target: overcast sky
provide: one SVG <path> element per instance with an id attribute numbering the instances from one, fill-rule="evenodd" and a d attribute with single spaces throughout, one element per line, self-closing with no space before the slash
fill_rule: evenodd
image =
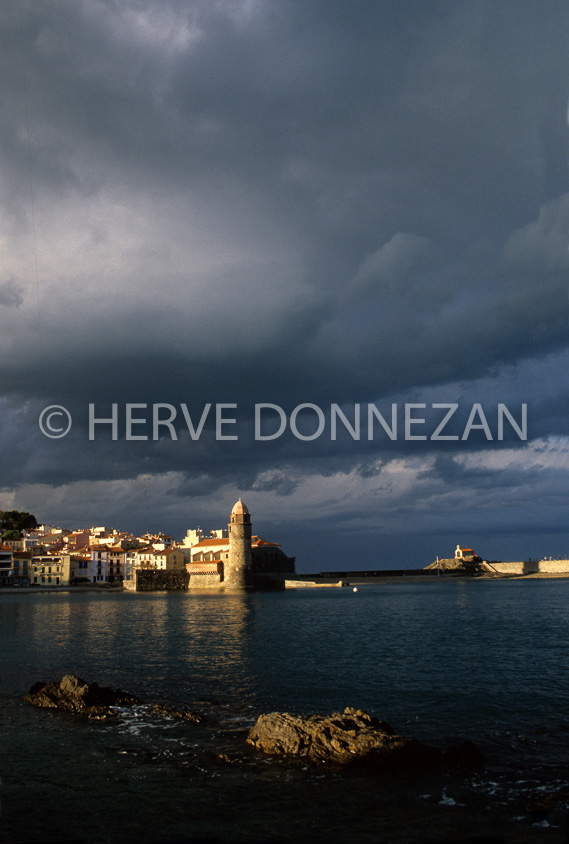
<path id="1" fill-rule="evenodd" d="M 564 0 L 443 1 L 355 0 L 4 0 L 1 13 L 0 319 L 1 465 L 0 507 L 31 510 L 39 520 L 70 527 L 104 524 L 133 531 L 162 530 L 180 540 L 190 527 L 221 527 L 239 495 L 252 511 L 253 530 L 297 556 L 299 570 L 422 566 L 466 543 L 487 559 L 518 559 L 569 552 L 567 492 L 568 469 L 569 65 L 569 8 Z M 176 408 L 176 441 L 164 425 L 154 442 L 151 424 L 134 426 L 132 432 L 150 439 L 126 441 L 125 403 L 147 404 L 132 416 L 151 420 L 153 403 Z M 273 440 L 255 441 L 254 405 L 276 403 L 287 416 L 287 431 Z M 288 426 L 292 410 L 307 402 L 325 413 L 325 430 L 316 439 L 300 440 Z M 47 438 L 37 425 L 41 410 L 53 404 L 68 408 L 74 423 L 66 437 Z M 330 404 L 338 404 L 353 423 L 355 403 L 362 406 L 362 434 L 355 440 L 340 422 L 336 441 L 331 438 Z M 390 423 L 393 402 L 401 418 L 395 441 L 380 426 L 368 441 L 367 407 L 373 402 Z M 527 441 L 505 423 L 503 441 L 497 441 L 497 404 L 505 403 L 520 424 L 522 403 L 527 405 Z M 459 440 L 431 441 L 440 402 L 459 405 L 447 430 Z M 104 419 L 116 403 L 119 422 L 116 441 L 104 424 L 88 439 L 88 404 Z M 427 404 L 412 432 L 427 440 L 404 439 L 404 404 Z M 479 426 L 460 440 L 474 403 L 482 404 L 493 439 Z M 238 440 L 216 439 L 215 404 L 237 404 L 219 412 L 238 421 L 220 430 Z M 196 426 L 207 402 L 212 405 L 198 440 L 190 437 L 181 404 Z M 297 422 L 305 437 L 316 429 L 316 413 L 308 410 Z M 266 410 L 263 432 L 275 431 L 278 419 Z"/>

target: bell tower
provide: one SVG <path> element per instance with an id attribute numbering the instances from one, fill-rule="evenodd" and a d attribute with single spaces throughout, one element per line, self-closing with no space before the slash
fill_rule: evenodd
<path id="1" fill-rule="evenodd" d="M 251 565 L 251 517 L 247 507 L 240 498 L 232 509 L 228 526 L 230 543 L 228 560 L 224 572 L 224 587 L 230 589 L 243 589 L 250 585 Z"/>

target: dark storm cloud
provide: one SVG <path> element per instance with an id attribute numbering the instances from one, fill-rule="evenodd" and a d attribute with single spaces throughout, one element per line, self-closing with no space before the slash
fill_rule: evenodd
<path id="1" fill-rule="evenodd" d="M 6 398 L 2 444 L 6 484 L 131 479 L 140 474 L 180 473 L 168 496 L 212 495 L 227 484 L 292 499 L 303 490 L 303 478 L 355 472 L 362 482 L 384 475 L 383 460 L 435 456 L 435 477 L 445 470 L 447 483 L 460 485 L 453 456 L 442 457 L 433 446 L 322 440 L 304 445 L 289 435 L 262 447 L 249 436 L 254 402 L 276 402 L 289 412 L 301 402 L 329 403 L 431 401 L 529 402 L 530 440 L 566 433 L 567 394 L 561 387 L 566 343 L 569 206 L 566 122 L 569 16 L 565 3 L 529 3 L 262 2 L 129 2 L 52 0 L 46 4 L 21 3 L 7 3 L 0 55 L 6 91 L 0 121 L 3 161 L 0 212 L 5 234 L 6 280 L 0 291 L 2 352 L 0 385 Z M 86 406 L 93 401 L 102 414 L 125 401 L 185 403 L 197 414 L 206 402 L 237 402 L 244 418 L 239 444 L 214 442 L 209 421 L 201 442 L 86 443 Z M 74 429 L 65 442 L 46 442 L 37 429 L 37 414 L 48 403 L 65 404 L 73 413 Z M 488 478 L 471 475 L 468 482 L 484 484 Z"/>

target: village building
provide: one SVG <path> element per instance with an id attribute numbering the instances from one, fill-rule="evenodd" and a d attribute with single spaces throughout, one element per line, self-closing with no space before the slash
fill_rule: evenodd
<path id="1" fill-rule="evenodd" d="M 168 571 L 183 571 L 186 560 L 183 551 L 179 548 L 165 548 L 167 549 L 156 550 L 154 553 L 154 566 L 157 570 Z"/>
<path id="2" fill-rule="evenodd" d="M 5 543 L 5 544 L 0 545 L 0 585 L 5 586 L 11 585 L 13 573 L 13 551 L 11 546 Z"/>
<path id="3" fill-rule="evenodd" d="M 64 548 L 68 552 L 78 551 L 89 547 L 91 536 L 90 530 L 86 529 L 74 531 L 63 537 Z"/>
<path id="4" fill-rule="evenodd" d="M 90 567 L 91 563 L 89 551 L 83 551 L 75 554 L 65 554 L 61 557 L 69 567 L 69 584 L 78 584 L 85 583 L 90 581 Z"/>
<path id="5" fill-rule="evenodd" d="M 69 585 L 69 572 L 64 570 L 64 564 L 62 558 L 57 555 L 42 554 L 33 556 L 31 561 L 32 585 L 49 585 L 54 586 Z"/>
<path id="6" fill-rule="evenodd" d="M 172 546 L 173 544 L 173 537 L 165 535 L 161 533 L 155 534 L 146 533 L 140 540 L 145 543 L 152 546 L 156 550 L 163 550 Z"/>
<path id="7" fill-rule="evenodd" d="M 135 576 L 137 557 L 137 551 L 134 549 L 126 549 L 124 553 L 124 582 L 132 582 Z"/>
<path id="8" fill-rule="evenodd" d="M 23 550 L 30 551 L 33 553 L 46 553 L 51 550 L 55 552 L 62 551 L 64 544 L 64 540 L 63 531 L 59 529 L 51 533 L 44 533 L 32 532 L 27 534 L 23 539 Z"/>
<path id="9" fill-rule="evenodd" d="M 462 547 L 458 544 L 455 551 L 455 559 L 459 559 L 472 558 L 476 556 L 475 552 L 472 548 Z"/>
<path id="10" fill-rule="evenodd" d="M 22 535 L 22 537 L 18 539 L 4 539 L 3 544 L 10 546 L 14 552 L 20 552 L 25 550 L 25 539 Z"/>
<path id="11" fill-rule="evenodd" d="M 89 581 L 89 571 L 90 561 L 88 557 L 80 555 L 62 554 L 40 554 L 31 556 L 31 576 L 30 585 L 67 586 L 78 583 Z"/>
<path id="12" fill-rule="evenodd" d="M 146 545 L 136 549 L 135 568 L 140 569 L 154 569 L 154 558 L 155 550 L 152 545 Z"/>
<path id="13" fill-rule="evenodd" d="M 13 585 L 26 586 L 30 585 L 32 557 L 31 552 L 21 551 L 14 551 L 13 556 L 13 574 L 12 579 Z"/>
<path id="14" fill-rule="evenodd" d="M 92 547 L 91 552 L 91 581 L 94 583 L 109 582 L 107 583 L 122 582 L 125 578 L 125 550 L 119 545 L 97 545 Z"/>

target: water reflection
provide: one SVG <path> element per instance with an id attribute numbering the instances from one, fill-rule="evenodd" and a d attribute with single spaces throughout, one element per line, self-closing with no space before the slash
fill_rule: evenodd
<path id="1" fill-rule="evenodd" d="M 50 602 L 45 604 L 36 604 L 30 622 L 29 635 L 36 644 L 41 645 L 48 635 L 51 648 L 64 648 L 68 647 L 74 634 L 74 627 L 72 623 L 72 612 L 71 605 L 66 602 Z"/>
<path id="2" fill-rule="evenodd" d="M 407 721 L 455 723 L 479 710 L 490 721 L 503 715 L 506 698 L 508 710 L 534 714 L 545 706 L 544 696 L 556 700 L 560 712 L 569 699 L 569 682 L 562 668 L 569 658 L 568 581 L 525 583 L 476 582 L 396 585 L 362 588 L 356 596 L 346 590 L 310 590 L 296 594 L 227 595 L 175 593 L 134 594 L 0 595 L 3 646 L 0 656 L 3 692 L 24 694 L 35 681 L 60 678 L 64 673 L 75 673 L 87 680 L 122 687 L 149 701 L 161 699 L 190 706 L 198 700 L 216 700 L 246 707 L 325 712 L 348 705 L 360 706 L 403 727 Z"/>
<path id="3" fill-rule="evenodd" d="M 179 657 L 191 674 L 192 682 L 202 688 L 232 688 L 242 695 L 251 694 L 256 671 L 252 661 L 252 640 L 254 628 L 254 605 L 250 596 L 246 594 L 227 595 L 189 595 L 177 605 L 180 611 L 178 628 L 180 632 L 179 647 Z"/>

